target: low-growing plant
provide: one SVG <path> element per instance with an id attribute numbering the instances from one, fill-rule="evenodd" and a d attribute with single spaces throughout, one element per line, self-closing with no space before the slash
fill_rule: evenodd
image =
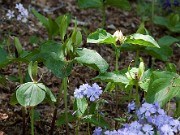
<path id="1" fill-rule="evenodd" d="M 164 36 L 156 42 L 142 23 L 136 33 L 126 36 L 125 37 L 121 31 L 117 31 L 113 34 L 109 33 L 104 29 L 100 29 L 90 34 L 87 38 L 87 43 L 101 44 L 106 45 L 111 45 L 114 50 L 115 63 L 113 72 L 108 70 L 109 66 L 99 53 L 90 49 L 81 47 L 83 37 L 75 22 L 73 30 L 67 30 L 71 21 L 71 15 L 68 14 L 62 15 L 54 19 L 50 17 L 46 17 L 34 10 L 31 11 L 46 29 L 48 33 L 48 39 L 36 43 L 40 45 L 31 51 L 25 51 L 18 37 L 7 38 L 4 46 L 0 44 L 0 68 L 4 68 L 13 63 L 17 63 L 18 73 L 18 77 L 9 77 L 9 79 L 19 82 L 16 92 L 11 99 L 11 104 L 15 104 L 19 103 L 22 107 L 23 117 L 23 134 L 26 134 L 26 117 L 27 111 L 29 111 L 31 124 L 31 134 L 35 135 L 35 107 L 44 102 L 50 103 L 54 107 L 52 122 L 51 122 L 49 134 L 53 135 L 55 126 L 66 125 L 66 134 L 70 134 L 68 123 L 75 122 L 75 134 L 80 134 L 80 127 L 84 122 L 87 126 L 87 134 L 90 135 L 92 126 L 99 127 L 94 130 L 93 135 L 104 135 L 121 134 L 119 135 L 147 134 L 151 135 L 178 134 L 180 131 L 180 123 L 178 119 L 174 119 L 167 115 L 170 110 L 170 105 L 171 101 L 176 102 L 176 110 L 174 107 L 174 116 L 178 118 L 180 115 L 180 94 L 179 90 L 180 84 L 180 77 L 176 70 L 176 66 L 168 61 L 172 53 L 172 48 L 169 46 L 180 41 L 170 36 Z M 108 82 L 104 91 L 96 82 L 91 85 L 87 84 L 83 84 L 74 90 L 73 107 L 73 113 L 68 110 L 68 78 L 76 64 L 81 64 L 99 72 L 99 74 L 92 80 L 97 81 Z M 79 0 L 78 3 L 81 8 L 100 8 L 103 12 L 105 22 L 105 9 L 108 5 L 122 8 L 129 9 L 129 5 L 128 1 L 104 0 L 99 0 L 89 1 Z M 42 77 L 38 69 L 38 63 L 47 68 L 55 76 L 61 79 L 61 83 L 56 98 L 50 89 L 40 82 Z M 103 105 L 108 102 L 100 96 L 105 92 L 111 93 L 115 89 L 114 97 L 115 105 L 114 109 L 116 114 L 114 129 L 120 129 L 111 131 L 111 127 L 105 117 L 108 116 L 101 111 Z M 157 59 L 167 62 L 165 68 L 161 70 L 146 68 L 142 53 L 147 54 Z M 136 51 L 136 56 L 129 65 L 123 69 L 119 69 L 119 64 L 120 56 L 123 51 Z M 118 127 L 126 122 L 126 119 L 119 117 L 119 105 L 133 100 L 128 106 L 128 112 L 132 115 L 127 120 L 129 122 L 136 120 L 129 124 L 125 124 L 124 128 Z M 16 7 L 23 22 L 27 19 L 28 12 L 21 4 L 17 4 Z M 62 98 L 64 101 L 64 112 L 58 117 L 58 107 Z M 175 27 L 179 16 L 171 14 L 169 18 L 174 21 L 170 22 Z M 7 81 L 6 76 L 0 75 L 0 82 L 3 86 Z M 14 11 L 8 11 L 7 15 L 8 19 L 15 18 Z M 15 51 L 11 51 L 10 46 L 11 38 L 13 39 Z M 27 71 L 22 68 L 22 64 L 28 65 Z M 123 98 L 119 98 L 119 91 L 123 92 Z M 152 0 L 152 6 L 156 3 Z M 154 19 L 154 15 L 152 15 L 152 20 Z M 167 113 L 161 107 L 167 111 Z"/>

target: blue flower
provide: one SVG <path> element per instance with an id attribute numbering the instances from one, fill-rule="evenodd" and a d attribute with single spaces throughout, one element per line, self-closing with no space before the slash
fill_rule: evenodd
<path id="1" fill-rule="evenodd" d="M 96 128 L 94 129 L 96 130 L 94 130 L 92 135 L 102 135 L 102 128 L 100 127 Z"/>
<path id="2" fill-rule="evenodd" d="M 101 87 L 97 86 L 99 85 L 95 83 L 91 86 L 93 87 L 89 87 L 85 92 L 85 96 L 86 94 L 87 98 L 90 98 L 90 101 L 96 101 L 94 100 L 99 99 L 99 97 L 102 93 Z"/>
<path id="3" fill-rule="evenodd" d="M 142 129 L 145 133 L 145 135 L 154 135 L 153 127 L 151 125 L 147 124 L 145 124 L 142 128 Z"/>
<path id="4" fill-rule="evenodd" d="M 132 101 L 132 102 L 128 104 L 128 112 L 130 112 L 134 110 L 135 110 L 135 108 L 136 106 L 134 101 Z"/>
<path id="5" fill-rule="evenodd" d="M 174 0 L 173 4 L 176 8 L 177 6 L 178 8 L 179 4 L 178 0 Z"/>
<path id="6" fill-rule="evenodd" d="M 174 135 L 172 128 L 167 124 L 163 125 L 160 129 L 161 131 L 160 132 L 164 135 Z"/>
<path id="7" fill-rule="evenodd" d="M 76 98 L 82 98 L 86 96 L 86 97 L 90 99 L 90 101 L 96 101 L 94 100 L 99 99 L 99 97 L 102 93 L 101 87 L 99 87 L 99 85 L 95 83 L 92 85 L 92 88 L 90 85 L 86 84 L 81 85 L 79 88 L 80 89 L 75 89 L 74 96 Z"/>
<path id="8" fill-rule="evenodd" d="M 143 105 L 142 103 L 142 106 L 139 110 L 139 112 L 142 116 L 144 114 L 145 117 L 147 117 L 151 115 L 152 114 L 156 113 L 156 109 L 153 105 L 148 103 L 144 103 Z"/>
<path id="9" fill-rule="evenodd" d="M 89 89 L 91 86 L 88 84 L 82 84 L 84 85 L 80 85 L 79 89 L 75 89 L 74 96 L 76 98 L 82 98 L 86 95 L 85 92 L 86 94 L 85 90 L 86 92 L 88 88 Z"/>
<path id="10" fill-rule="evenodd" d="M 164 9 L 169 8 L 171 8 L 171 4 L 170 0 L 165 0 L 163 3 L 163 7 Z"/>

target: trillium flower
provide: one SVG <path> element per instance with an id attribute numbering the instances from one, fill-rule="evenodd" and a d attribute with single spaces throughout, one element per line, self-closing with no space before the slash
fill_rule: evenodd
<path id="1" fill-rule="evenodd" d="M 114 36 L 116 38 L 116 42 L 119 41 L 120 43 L 124 43 L 123 42 L 125 38 L 123 35 L 123 33 L 122 33 L 120 29 L 120 31 L 118 30 L 113 34 L 113 38 Z"/>

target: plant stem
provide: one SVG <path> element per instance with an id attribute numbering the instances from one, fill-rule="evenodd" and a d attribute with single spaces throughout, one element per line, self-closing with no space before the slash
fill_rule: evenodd
<path id="1" fill-rule="evenodd" d="M 69 135 L 68 121 L 68 116 L 67 111 L 68 113 L 67 99 L 67 83 L 68 79 L 66 76 L 63 80 L 64 96 L 64 100 L 65 108 L 65 113 L 66 127 L 66 134 Z"/>
<path id="2" fill-rule="evenodd" d="M 139 86 L 137 81 L 136 86 L 136 105 L 139 106 L 140 105 L 139 96 Z"/>
<path id="3" fill-rule="evenodd" d="M 138 50 L 137 49 L 135 60 L 135 66 L 138 67 L 139 61 L 139 55 L 140 51 Z"/>
<path id="4" fill-rule="evenodd" d="M 105 28 L 106 16 L 105 9 L 106 9 L 104 4 L 103 2 L 102 11 L 102 28 Z"/>
<path id="5" fill-rule="evenodd" d="M 31 119 L 31 135 L 34 135 L 34 107 L 32 107 L 31 110 L 31 117 L 30 115 Z"/>
<path id="6" fill-rule="evenodd" d="M 53 134 L 55 123 L 57 116 L 58 106 L 60 102 L 60 98 L 62 94 L 63 87 L 63 83 L 62 82 L 58 92 L 57 102 L 56 102 L 54 110 L 53 115 L 52 123 L 51 124 L 50 135 L 54 135 Z"/>
<path id="7" fill-rule="evenodd" d="M 115 69 L 116 73 L 117 72 L 119 67 L 118 61 L 120 56 L 120 46 L 119 48 L 117 47 L 116 46 L 115 53 L 116 58 Z M 116 100 L 116 114 L 118 114 L 118 106 L 119 102 L 118 91 L 118 86 L 119 85 L 115 84 L 115 92 L 116 96 L 115 94 L 116 98 L 115 96 Z M 115 120 L 115 128 L 117 128 L 118 124 L 117 120 L 116 122 Z"/>
<path id="8" fill-rule="evenodd" d="M 77 122 L 76 131 L 76 135 L 79 135 L 79 130 L 80 122 L 80 118 L 78 118 Z"/>
<path id="9" fill-rule="evenodd" d="M 26 135 L 26 111 L 25 107 L 22 107 L 22 111 L 23 123 L 23 128 L 22 126 L 23 130 L 22 134 L 25 135 Z M 20 84 L 23 84 L 23 76 L 21 68 L 21 62 L 18 62 L 18 72 L 19 76 Z"/>
<path id="10" fill-rule="evenodd" d="M 151 11 L 151 31 L 153 34 L 154 28 L 153 24 L 154 16 L 155 2 L 155 1 L 156 0 L 152 0 Z M 149 56 L 149 58 L 148 67 L 151 68 L 153 64 L 152 60 L 152 56 Z"/>
<path id="11" fill-rule="evenodd" d="M 179 117 L 180 117 L 180 100 L 178 99 L 177 98 L 176 105 L 176 116 Z"/>

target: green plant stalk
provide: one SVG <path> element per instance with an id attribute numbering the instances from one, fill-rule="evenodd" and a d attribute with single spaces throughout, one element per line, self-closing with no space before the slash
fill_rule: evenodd
<path id="1" fill-rule="evenodd" d="M 25 107 L 22 107 L 22 111 L 23 123 L 23 133 L 21 134 L 26 135 L 26 111 Z M 18 62 L 18 71 L 20 82 L 20 84 L 23 84 L 23 76 L 21 68 L 21 62 Z"/>
<path id="2" fill-rule="evenodd" d="M 79 135 L 79 130 L 80 122 L 80 118 L 78 117 L 76 129 L 76 135 Z"/>
<path id="3" fill-rule="evenodd" d="M 106 16 L 106 11 L 105 13 L 106 9 L 106 6 L 105 8 L 104 2 L 101 10 L 102 14 L 102 28 L 105 28 Z"/>
<path id="4" fill-rule="evenodd" d="M 53 115 L 52 123 L 51 124 L 50 135 L 53 135 L 54 128 L 56 119 L 57 117 L 58 106 L 60 102 L 60 97 L 62 96 L 63 84 L 62 82 L 58 92 L 57 102 L 56 102 L 54 110 Z"/>
<path id="5" fill-rule="evenodd" d="M 139 64 L 139 56 L 140 52 L 141 51 L 137 50 L 135 60 L 135 66 L 137 67 Z"/>
<path id="6" fill-rule="evenodd" d="M 119 66 L 118 61 L 120 57 L 120 48 L 116 47 L 115 50 L 115 55 L 116 59 L 115 66 L 115 71 L 118 71 Z M 116 100 L 116 114 L 118 114 L 118 102 L 119 104 L 118 100 L 119 102 L 118 91 L 118 86 L 119 85 L 115 84 L 115 92 L 116 96 L 115 94 L 116 98 L 115 96 Z M 116 122 L 115 120 L 115 128 L 117 128 L 118 124 L 117 120 Z"/>
<path id="7" fill-rule="evenodd" d="M 34 107 L 32 107 L 31 110 L 31 117 L 30 115 L 31 119 L 31 135 L 34 135 Z"/>
<path id="8" fill-rule="evenodd" d="M 131 89 L 130 88 L 129 95 L 129 103 L 130 103 L 132 98 L 132 94 L 133 90 Z"/>
<path id="9" fill-rule="evenodd" d="M 176 101 L 176 116 L 179 117 L 180 117 L 180 100 L 178 101 Z"/>
<path id="10" fill-rule="evenodd" d="M 136 86 L 136 96 L 135 94 L 136 100 L 136 105 L 139 106 L 140 105 L 139 96 L 139 85 L 137 81 Z"/>
<path id="11" fill-rule="evenodd" d="M 67 83 L 68 79 L 66 76 L 64 79 L 63 77 L 63 81 L 64 95 L 64 99 L 65 109 L 65 113 L 66 127 L 66 134 L 69 135 L 68 121 L 68 116 L 67 111 L 68 113 L 67 99 Z"/>
<path id="12" fill-rule="evenodd" d="M 152 0 L 151 9 L 151 33 L 153 33 L 154 29 L 153 23 L 154 17 L 154 15 L 155 11 L 154 13 L 155 9 L 155 0 Z M 154 66 L 154 61 L 152 61 L 152 56 L 149 56 L 149 58 L 148 67 L 151 68 L 152 66 L 153 64 Z"/>

